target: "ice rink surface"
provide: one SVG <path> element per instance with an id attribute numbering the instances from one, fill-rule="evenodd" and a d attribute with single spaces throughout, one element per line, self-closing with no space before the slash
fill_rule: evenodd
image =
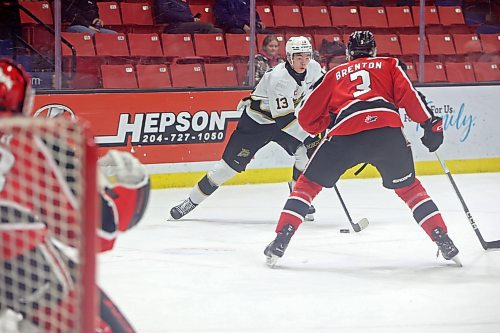
<path id="1" fill-rule="evenodd" d="M 459 249 L 463 267 L 456 267 L 450 262 L 435 257 L 437 247 L 414 221 L 410 211 L 394 192 L 383 188 L 379 179 L 340 180 L 338 186 L 354 220 L 367 216 L 371 225 L 359 233 L 340 234 L 338 229 L 350 227 L 333 189 L 326 189 L 315 199 L 316 221 L 302 224 L 276 268 L 266 267 L 263 249 L 275 236 L 274 229 L 281 209 L 288 195 L 287 184 L 223 186 L 183 220 L 167 222 L 168 210 L 188 195 L 188 188 L 153 191 L 145 218 L 136 228 L 121 236 L 112 252 L 100 256 L 99 280 L 103 288 L 118 305 L 140 333 L 189 332 L 308 332 L 390 333 L 437 332 L 441 333 L 500 332 L 500 250 L 483 250 L 447 178 L 444 174 L 419 178 L 442 212 L 452 238 Z M 500 239 L 500 173 L 454 175 L 457 184 L 484 238 L 489 241 Z"/>

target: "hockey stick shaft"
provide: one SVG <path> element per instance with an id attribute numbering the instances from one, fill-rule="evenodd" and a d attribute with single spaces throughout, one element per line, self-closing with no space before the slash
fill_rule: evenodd
<path id="1" fill-rule="evenodd" d="M 437 153 L 435 153 L 436 158 L 440 163 L 452 186 L 462 206 L 466 216 L 473 229 L 481 244 L 484 250 L 491 248 L 500 248 L 500 240 L 488 242 L 484 240 L 471 214 L 469 209 L 466 204 L 454 180 L 451 173 L 446 165 L 446 163 L 441 159 Z"/>
<path id="2" fill-rule="evenodd" d="M 354 223 L 347 208 L 343 199 L 335 183 L 333 186 L 338 198 L 347 217 L 351 226 L 355 232 L 359 232 L 368 226 L 368 221 L 365 217 L 359 222 L 361 223 Z"/>

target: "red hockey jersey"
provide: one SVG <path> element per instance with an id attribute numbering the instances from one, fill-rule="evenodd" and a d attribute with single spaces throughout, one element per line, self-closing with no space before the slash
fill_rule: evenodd
<path id="1" fill-rule="evenodd" d="M 398 108 L 404 108 L 408 116 L 417 123 L 421 123 L 432 117 L 422 100 L 396 58 L 375 57 L 373 58 L 359 58 L 338 66 L 327 72 L 323 78 L 315 84 L 315 88 L 303 101 L 298 111 L 298 120 L 303 129 L 312 134 L 317 134 L 327 129 L 331 121 L 330 113 L 335 116 L 334 126 L 329 131 L 329 136 L 336 135 L 348 135 L 367 130 L 384 127 L 403 127 Z"/>

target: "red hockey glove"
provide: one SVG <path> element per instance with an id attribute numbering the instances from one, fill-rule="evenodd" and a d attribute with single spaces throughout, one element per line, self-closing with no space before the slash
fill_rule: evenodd
<path id="1" fill-rule="evenodd" d="M 443 142 L 444 137 L 443 134 L 443 125 L 442 118 L 434 116 L 428 120 L 420 125 L 424 130 L 424 134 L 421 140 L 424 146 L 428 148 L 431 153 L 437 150 Z"/>

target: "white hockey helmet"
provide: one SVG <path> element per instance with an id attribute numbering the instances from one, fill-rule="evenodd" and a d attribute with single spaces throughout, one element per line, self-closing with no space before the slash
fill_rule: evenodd
<path id="1" fill-rule="evenodd" d="M 297 37 L 290 37 L 286 44 L 285 48 L 287 59 L 290 63 L 291 64 L 293 64 L 293 54 L 298 53 L 310 53 L 310 54 L 312 58 L 312 53 L 313 51 L 312 46 L 308 38 L 307 38 L 303 36 L 299 36 Z"/>

